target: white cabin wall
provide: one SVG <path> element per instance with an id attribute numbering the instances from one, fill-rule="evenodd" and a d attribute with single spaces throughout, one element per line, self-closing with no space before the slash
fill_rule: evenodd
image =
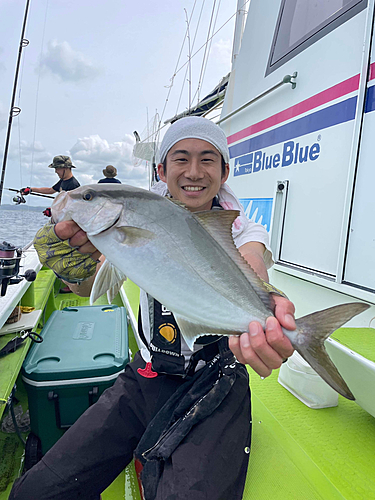
<path id="1" fill-rule="evenodd" d="M 374 303 L 374 299 L 373 294 L 367 293 L 358 293 L 357 289 L 350 287 L 341 287 L 332 285 L 332 288 L 326 286 L 323 280 L 314 280 L 313 276 L 310 281 L 306 280 L 301 272 L 298 276 L 286 273 L 277 265 L 269 270 L 269 277 L 272 284 L 284 292 L 288 296 L 295 306 L 296 310 L 295 314 L 296 318 L 302 317 L 315 311 L 340 304 L 354 302 L 367 302 Z M 354 327 L 375 327 L 375 305 L 363 313 L 349 321 L 345 326 Z"/>
<path id="2" fill-rule="evenodd" d="M 283 110 L 336 84 L 354 75 L 352 66 L 342 63 L 351 60 L 359 72 L 363 45 L 363 36 L 366 11 L 362 12 L 335 30 L 335 37 L 327 40 L 328 35 L 315 43 L 312 50 L 307 49 L 285 63 L 282 67 L 265 77 L 266 68 L 270 51 L 281 0 L 251 0 L 240 52 L 232 70 L 221 116 L 223 117 L 272 86 L 276 84 L 286 75 L 298 71 L 297 87 L 292 91 L 290 85 L 285 85 L 227 121 L 223 122 L 221 126 L 228 137 L 254 123 Z M 358 34 L 357 43 L 353 43 L 353 33 Z"/>
<path id="3" fill-rule="evenodd" d="M 372 41 L 369 76 L 367 86 L 367 94 L 360 145 L 357 170 L 357 174 L 354 193 L 353 206 L 344 276 L 344 280 L 355 285 L 375 290 L 375 226 L 374 222 L 375 208 L 375 198 L 374 193 L 375 179 L 374 156 L 375 117 L 375 43 L 374 37 Z"/>
<path id="4" fill-rule="evenodd" d="M 296 272 L 277 264 L 271 272 L 271 281 L 286 292 L 296 304 L 298 316 L 331 305 L 357 299 L 375 302 L 374 294 L 361 292 L 354 288 L 334 283 L 337 267 L 346 191 L 350 167 L 352 147 L 357 147 L 355 141 L 355 122 L 358 117 L 353 117 L 336 124 L 290 139 L 303 147 L 319 144 L 320 153 L 314 160 L 235 176 L 234 171 L 237 158 L 231 159 L 231 173 L 228 182 L 245 206 L 258 205 L 261 200 L 274 200 L 277 182 L 286 179 L 290 181 L 285 224 L 280 258 L 296 267 Z M 265 77 L 270 50 L 282 0 L 251 0 L 239 56 L 234 63 L 222 112 L 221 119 L 282 80 L 285 75 L 298 72 L 295 90 L 287 83 L 220 124 L 227 136 L 230 148 L 246 141 L 258 138 L 267 133 L 277 133 L 281 126 L 292 124 L 297 120 L 315 115 L 331 106 L 333 116 L 340 112 L 333 106 L 352 101 L 359 95 L 359 76 L 362 70 L 366 28 L 367 10 L 366 8 Z M 317 99 L 341 85 L 346 89 L 342 94 L 293 117 L 262 128 L 263 121 L 284 111 L 300 105 L 310 98 Z M 286 140 L 258 148 L 267 156 L 281 154 Z M 375 312 L 372 308 L 351 323 L 359 326 L 367 326 Z M 253 125 L 260 126 L 258 130 L 245 131 Z M 310 269 L 310 273 L 304 273 L 303 267 Z M 260 215 L 255 212 L 254 221 Z M 352 85 L 354 78 L 358 84 Z M 372 214 L 375 209 L 371 204 Z"/>

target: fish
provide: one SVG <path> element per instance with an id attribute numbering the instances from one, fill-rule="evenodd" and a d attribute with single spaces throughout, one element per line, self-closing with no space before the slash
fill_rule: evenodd
<path id="1" fill-rule="evenodd" d="M 62 192 L 56 197 L 52 207 L 52 216 L 55 223 L 72 219 L 86 232 L 89 240 L 106 258 L 96 277 L 91 294 L 91 303 L 108 290 L 112 290 L 112 297 L 127 277 L 166 307 L 173 313 L 182 335 L 191 350 L 195 341 L 202 335 L 239 335 L 247 331 L 250 321 L 258 321 L 265 330 L 266 318 L 274 315 L 274 301 L 269 289 L 243 257 L 235 246 L 232 235 L 232 224 L 239 215 L 238 210 L 223 210 L 191 212 L 180 202 L 137 187 L 126 185 L 95 185 L 82 186 L 69 192 Z M 355 398 L 326 351 L 324 341 L 338 328 L 368 308 L 369 304 L 358 302 L 339 305 L 296 319 L 296 331 L 282 329 L 294 348 L 325 381 L 341 395 L 351 400 Z"/>

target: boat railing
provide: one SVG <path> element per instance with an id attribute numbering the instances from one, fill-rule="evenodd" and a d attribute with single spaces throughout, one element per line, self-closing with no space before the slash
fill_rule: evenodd
<path id="1" fill-rule="evenodd" d="M 293 90 L 297 86 L 296 82 L 294 81 L 299 73 L 295 72 L 291 75 L 287 75 L 279 82 L 270 88 L 258 95 L 241 106 L 220 119 L 215 123 L 219 124 L 227 120 L 244 109 L 266 96 L 283 85 L 287 84 L 291 84 Z"/>

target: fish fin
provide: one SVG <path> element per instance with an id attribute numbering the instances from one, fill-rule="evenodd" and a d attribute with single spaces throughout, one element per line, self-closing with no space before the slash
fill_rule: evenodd
<path id="1" fill-rule="evenodd" d="M 90 306 L 100 297 L 107 292 L 107 296 L 110 303 L 116 294 L 117 294 L 123 283 L 126 279 L 126 276 L 114 266 L 106 259 L 102 266 L 100 268 L 95 278 L 91 292 L 90 297 Z"/>
<path id="2" fill-rule="evenodd" d="M 296 342 L 292 342 L 294 347 L 297 351 L 324 380 L 335 390 L 340 394 L 350 400 L 355 400 L 355 398 L 344 380 L 331 360 L 324 346 L 324 341 L 336 330 L 356 315 L 364 311 L 370 306 L 366 303 L 353 303 L 343 304 L 310 314 L 296 320 L 298 333 Z"/>
<path id="3" fill-rule="evenodd" d="M 194 343 L 199 337 L 207 335 L 231 335 L 243 332 L 234 332 L 233 330 L 223 329 L 218 328 L 200 324 L 201 323 L 196 323 L 180 315 L 173 313 L 179 328 L 184 339 L 190 350 L 194 351 L 193 350 Z"/>
<path id="4" fill-rule="evenodd" d="M 127 278 L 124 276 L 126 278 L 121 280 L 108 290 L 107 291 L 107 299 L 109 304 L 111 304 L 116 295 L 118 294 L 122 286 L 122 285 Z"/>
<path id="5" fill-rule="evenodd" d="M 116 226 L 116 230 L 120 236 L 120 243 L 129 246 L 136 247 L 140 247 L 146 244 L 150 241 L 155 238 L 155 234 L 148 230 L 141 228 L 130 226 L 123 226 L 119 225 L 121 226 Z"/>
<path id="6" fill-rule="evenodd" d="M 209 210 L 207 211 L 195 212 L 193 215 L 209 234 L 217 241 L 239 268 L 245 276 L 265 306 L 272 311 L 274 310 L 274 303 L 273 298 L 263 281 L 254 270 L 251 266 L 244 258 L 236 247 L 232 235 L 232 225 L 236 218 L 240 215 L 240 211 L 236 210 Z"/>

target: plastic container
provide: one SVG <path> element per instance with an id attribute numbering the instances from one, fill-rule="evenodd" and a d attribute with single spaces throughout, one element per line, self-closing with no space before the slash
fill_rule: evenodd
<path id="1" fill-rule="evenodd" d="M 278 381 L 281 385 L 307 406 L 315 409 L 333 407 L 338 405 L 338 393 L 331 388 L 310 366 L 296 351 L 287 362 L 282 365 L 279 372 Z"/>
<path id="2" fill-rule="evenodd" d="M 44 342 L 32 346 L 25 360 L 22 370 L 22 377 L 28 392 L 31 427 L 32 432 L 40 438 L 43 455 L 49 449 L 89 406 L 95 403 L 104 390 L 113 384 L 119 373 L 123 371 L 129 359 L 127 316 L 125 307 L 109 306 L 93 306 L 91 307 L 70 307 L 53 313 L 41 333 Z"/>

